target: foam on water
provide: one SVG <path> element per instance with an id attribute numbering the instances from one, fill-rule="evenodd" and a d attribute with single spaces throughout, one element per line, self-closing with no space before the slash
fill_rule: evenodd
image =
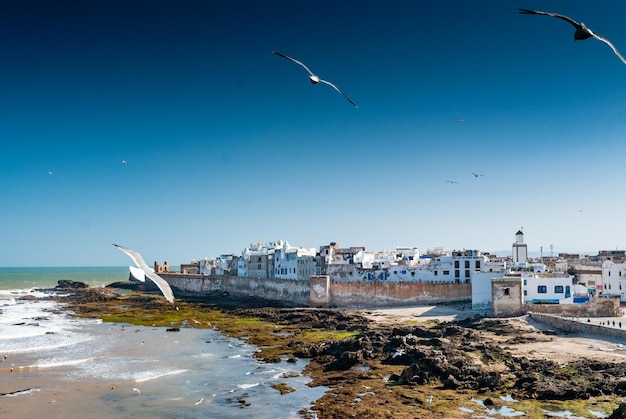
<path id="1" fill-rule="evenodd" d="M 6 362 L 0 362 L 0 387 L 7 393 L 15 392 L 13 396 L 16 400 L 27 397 L 42 399 L 42 405 L 54 402 L 55 408 L 64 408 L 69 418 L 82 414 L 79 406 L 90 403 L 101 418 L 126 417 L 232 417 L 248 414 L 260 418 L 275 418 L 277 414 L 286 418 L 298 418 L 298 410 L 305 409 L 327 390 L 323 387 L 311 388 L 306 385 L 311 379 L 299 374 L 306 362 L 270 364 L 259 363 L 253 356 L 257 348 L 242 341 L 227 337 L 212 329 L 183 329 L 175 334 L 166 332 L 164 328 L 125 325 L 72 317 L 59 311 L 54 300 L 20 300 L 18 296 L 29 294 L 28 290 L 14 290 L 11 298 L 0 300 L 0 358 L 7 354 Z M 271 386 L 276 383 L 285 383 L 297 391 L 283 395 Z M 19 410 L 24 404 L 12 405 L 5 399 L 0 408 Z M 15 364 L 14 372 L 8 373 L 10 364 Z M 138 397 L 146 401 L 139 404 L 134 400 Z M 245 399 L 245 406 L 241 403 L 238 399 Z M 71 403 L 73 397 L 81 398 Z M 248 413 L 240 411 L 245 407 Z"/>

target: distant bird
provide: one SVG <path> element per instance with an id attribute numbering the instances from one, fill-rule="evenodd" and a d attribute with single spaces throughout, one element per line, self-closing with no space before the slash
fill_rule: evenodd
<path id="1" fill-rule="evenodd" d="M 569 23 L 575 27 L 574 40 L 584 40 L 592 37 L 607 44 L 620 59 L 624 63 L 626 64 L 626 60 L 611 42 L 607 39 L 595 33 L 585 26 L 585 24 L 581 22 L 579 23 L 568 17 L 560 14 L 526 9 L 518 9 L 520 14 L 532 14 L 549 16 L 561 19 Z"/>
<path id="2" fill-rule="evenodd" d="M 128 248 L 116 244 L 112 244 L 128 255 L 134 262 L 143 272 L 146 276 L 156 284 L 165 297 L 170 303 L 174 303 L 174 298 L 173 293 L 168 283 L 154 272 L 151 268 L 149 268 L 143 259 L 140 253 Z"/>
<path id="3" fill-rule="evenodd" d="M 278 52 L 272 51 L 275 54 L 291 61 L 301 66 L 309 73 L 309 77 L 312 84 L 324 83 L 330 86 L 345 97 L 354 107 L 358 108 L 358 106 L 341 90 L 336 86 L 328 81 L 322 79 L 318 76 L 313 73 L 306 65 L 299 61 L 293 58 Z"/>
<path id="4" fill-rule="evenodd" d="M 481 176 L 485 176 L 483 174 L 479 174 L 479 173 L 472 172 L 472 176 L 473 175 L 477 178 Z"/>
<path id="5" fill-rule="evenodd" d="M 458 182 L 456 181 L 450 180 L 446 180 L 446 182 L 453 184 L 458 184 Z"/>
<path id="6" fill-rule="evenodd" d="M 48 174 L 51 175 L 54 173 L 52 171 L 48 171 Z"/>
<path id="7" fill-rule="evenodd" d="M 455 118 L 455 120 L 461 123 L 470 123 L 464 119 L 460 118 Z"/>
<path id="8" fill-rule="evenodd" d="M 122 160 L 121 163 L 123 164 L 127 164 L 129 163 L 125 160 Z"/>
<path id="9" fill-rule="evenodd" d="M 137 394 L 141 394 L 141 392 L 138 388 L 134 388 L 131 390 L 137 393 Z"/>

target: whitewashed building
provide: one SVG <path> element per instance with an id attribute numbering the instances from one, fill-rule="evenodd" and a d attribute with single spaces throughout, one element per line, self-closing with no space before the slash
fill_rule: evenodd
<path id="1" fill-rule="evenodd" d="M 553 273 L 551 274 L 538 274 L 522 275 L 524 291 L 524 303 L 529 304 L 540 304 L 544 303 L 551 304 L 574 304 L 574 296 L 573 277 L 569 275 L 561 273 Z"/>
<path id="2" fill-rule="evenodd" d="M 626 301 L 626 263 L 615 263 L 609 259 L 602 262 L 602 287 L 598 294 L 600 297 L 619 297 L 621 301 Z"/>
<path id="3" fill-rule="evenodd" d="M 316 275 L 316 250 L 313 248 L 307 249 L 294 247 L 290 246 L 288 242 L 284 242 L 280 239 L 276 244 L 274 252 L 274 273 L 273 277 L 281 279 L 287 279 L 298 280 L 309 279 L 311 275 Z"/>

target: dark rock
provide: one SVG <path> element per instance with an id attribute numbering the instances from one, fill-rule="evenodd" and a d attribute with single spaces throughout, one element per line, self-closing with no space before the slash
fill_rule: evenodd
<path id="1" fill-rule="evenodd" d="M 619 407 L 607 418 L 609 419 L 626 419 L 626 403 L 621 403 Z"/>
<path id="2" fill-rule="evenodd" d="M 56 289 L 64 289 L 62 290 L 71 289 L 81 289 L 88 288 L 88 285 L 83 282 L 78 281 L 66 280 L 60 280 L 59 279 L 58 284 L 55 288 Z"/>

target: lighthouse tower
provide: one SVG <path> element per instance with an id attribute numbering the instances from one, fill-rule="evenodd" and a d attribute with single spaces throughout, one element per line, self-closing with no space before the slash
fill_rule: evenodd
<path id="1" fill-rule="evenodd" d="M 523 237 L 523 233 L 520 228 L 515 236 L 515 241 L 512 246 L 512 255 L 513 263 L 518 265 L 521 264 L 523 265 L 527 263 L 527 246 L 524 242 Z"/>

